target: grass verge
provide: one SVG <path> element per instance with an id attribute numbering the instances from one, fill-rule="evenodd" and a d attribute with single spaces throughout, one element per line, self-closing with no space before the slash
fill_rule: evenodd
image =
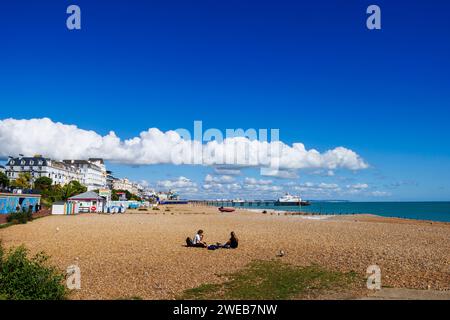
<path id="1" fill-rule="evenodd" d="M 255 261 L 242 270 L 226 275 L 229 281 L 219 284 L 205 284 L 193 289 L 186 290 L 179 299 L 186 300 L 224 299 L 227 300 L 284 300 L 295 299 L 330 292 L 341 291 L 350 288 L 360 280 L 354 272 L 345 273 L 330 271 L 316 265 L 305 267 L 299 267 L 277 261 Z"/>
<path id="2" fill-rule="evenodd" d="M 3 229 L 9 227 L 13 225 L 15 225 L 15 223 L 10 222 L 6 222 L 8 223 L 0 224 L 0 229 Z"/>

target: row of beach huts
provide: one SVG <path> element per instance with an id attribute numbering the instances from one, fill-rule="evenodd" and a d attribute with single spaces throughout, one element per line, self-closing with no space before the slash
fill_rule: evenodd
<path id="1" fill-rule="evenodd" d="M 73 215 L 83 213 L 124 213 L 129 209 L 148 208 L 156 205 L 146 201 L 132 201 L 128 200 L 112 201 L 110 195 L 100 195 L 93 191 L 89 191 L 70 198 L 66 201 L 55 202 L 52 206 L 51 213 L 55 215 Z M 0 193 L 0 214 L 8 214 L 12 212 L 23 211 L 27 212 L 30 210 L 34 213 L 38 212 L 41 208 L 41 195 L 37 194 L 16 192 L 18 193 Z"/>

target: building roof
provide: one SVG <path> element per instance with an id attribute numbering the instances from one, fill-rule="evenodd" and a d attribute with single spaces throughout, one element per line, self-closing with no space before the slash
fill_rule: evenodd
<path id="1" fill-rule="evenodd" d="M 92 162 L 98 162 L 102 164 L 104 164 L 104 160 L 101 158 L 89 158 L 88 160 Z"/>
<path id="2" fill-rule="evenodd" d="M 104 200 L 104 198 L 100 196 L 96 193 L 92 191 L 88 191 L 88 192 L 83 193 L 72 197 L 67 200 Z"/>
<path id="3" fill-rule="evenodd" d="M 63 160 L 63 164 L 64 163 L 68 165 L 72 165 L 76 166 L 87 165 L 91 168 L 93 168 L 97 170 L 101 171 L 101 168 L 97 165 L 95 163 L 91 162 L 88 160 Z"/>
<path id="4" fill-rule="evenodd" d="M 41 157 L 43 156 L 39 156 L 37 157 L 22 157 L 12 158 L 8 161 L 7 165 L 22 166 L 45 166 L 49 165 L 46 163 L 51 159 L 45 158 Z M 24 161 L 23 165 L 22 161 Z"/>

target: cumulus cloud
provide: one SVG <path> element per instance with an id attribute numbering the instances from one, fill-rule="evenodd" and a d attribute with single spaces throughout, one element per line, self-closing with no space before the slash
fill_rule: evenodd
<path id="1" fill-rule="evenodd" d="M 357 190 L 363 190 L 369 188 L 368 184 L 364 183 L 356 183 L 358 184 L 348 185 L 347 184 L 347 188 Z"/>
<path id="2" fill-rule="evenodd" d="M 241 170 L 239 169 L 228 167 L 217 167 L 213 169 L 216 174 L 223 175 L 239 175 L 241 174 Z"/>
<path id="3" fill-rule="evenodd" d="M 273 181 L 271 180 L 258 179 L 247 177 L 244 179 L 244 183 L 248 185 L 269 185 L 273 183 Z"/>
<path id="4" fill-rule="evenodd" d="M 205 176 L 204 182 L 203 189 L 209 192 L 224 193 L 230 195 L 231 192 L 240 191 L 247 195 L 251 194 L 255 195 L 255 192 L 278 192 L 284 189 L 280 186 L 272 186 L 273 180 L 256 179 L 251 177 L 246 177 L 241 181 L 237 181 L 231 176 L 214 176 L 209 174 Z M 243 193 L 240 194 L 242 197 Z"/>
<path id="5" fill-rule="evenodd" d="M 213 182 L 214 183 L 226 184 L 233 183 L 235 180 L 235 178 L 231 176 L 227 175 L 215 176 L 209 174 L 204 178 L 205 182 L 209 183 Z"/>
<path id="6" fill-rule="evenodd" d="M 203 189 L 208 190 L 213 190 L 217 192 L 232 191 L 234 191 L 242 189 L 242 188 L 241 184 L 237 183 L 228 183 L 226 184 L 214 182 L 208 182 L 210 183 L 206 183 L 203 185 Z"/>
<path id="7" fill-rule="evenodd" d="M 295 143 L 291 146 L 279 141 L 272 142 L 253 140 L 242 137 L 234 137 L 220 141 L 211 141 L 203 144 L 197 141 L 183 139 L 176 131 L 163 132 L 156 128 L 152 128 L 142 132 L 138 136 L 123 140 L 112 131 L 103 136 L 94 131 L 81 129 L 76 126 L 53 121 L 47 118 L 23 120 L 10 119 L 0 120 L 0 157 L 15 156 L 22 154 L 28 155 L 39 154 L 56 159 L 85 159 L 91 157 L 100 157 L 117 163 L 137 165 L 166 164 L 192 164 L 217 166 L 222 165 L 258 167 L 277 169 L 288 173 L 292 170 L 312 168 L 333 170 L 339 168 L 354 170 L 364 169 L 368 167 L 367 163 L 355 152 L 344 147 L 339 147 L 321 153 L 314 149 L 307 150 L 302 143 Z"/>
<path id="8" fill-rule="evenodd" d="M 294 189 L 295 190 L 303 192 L 325 193 L 333 192 L 337 192 L 341 191 L 341 187 L 337 184 L 333 183 L 318 183 L 306 182 L 306 183 L 295 186 Z"/>
<path id="9" fill-rule="evenodd" d="M 263 185 L 251 184 L 247 184 L 243 186 L 244 189 L 255 192 L 279 192 L 283 190 L 284 189 L 280 186 L 272 185 Z"/>
<path id="10" fill-rule="evenodd" d="M 283 179 L 295 179 L 299 178 L 299 177 L 298 173 L 294 170 L 284 170 L 268 168 L 261 168 L 260 174 L 263 176 L 276 178 Z"/>
<path id="11" fill-rule="evenodd" d="M 188 178 L 181 176 L 176 179 L 166 180 L 161 180 L 156 183 L 157 187 L 169 190 L 178 190 L 182 189 L 185 192 L 194 192 L 198 191 L 197 187 L 197 183 L 196 183 L 192 181 Z"/>
<path id="12" fill-rule="evenodd" d="M 391 196 L 391 193 L 384 191 L 375 191 L 371 192 L 371 195 L 375 197 L 378 197 Z"/>
<path id="13" fill-rule="evenodd" d="M 335 176 L 335 172 L 332 170 L 326 170 L 318 169 L 320 170 L 316 170 L 312 172 L 311 173 L 315 175 L 318 175 L 326 177 L 331 177 Z"/>
<path id="14" fill-rule="evenodd" d="M 283 184 L 287 187 L 289 187 L 293 190 L 299 192 L 303 195 L 312 196 L 341 197 L 351 196 L 366 197 L 380 197 L 388 196 L 392 195 L 388 192 L 378 190 L 374 190 L 366 183 L 357 183 L 349 185 L 341 186 L 335 183 L 326 183 L 322 182 L 320 183 L 306 182 L 301 184 L 296 185 L 293 183 Z"/>

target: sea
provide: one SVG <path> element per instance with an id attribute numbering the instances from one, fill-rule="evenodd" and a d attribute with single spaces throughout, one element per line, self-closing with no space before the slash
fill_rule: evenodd
<path id="1" fill-rule="evenodd" d="M 358 202 L 336 201 L 311 201 L 311 206 L 301 206 L 303 207 L 293 206 L 255 205 L 254 203 L 250 205 L 246 203 L 242 206 L 239 204 L 234 204 L 238 207 L 242 207 L 250 209 L 261 209 L 285 211 L 297 211 L 319 214 L 335 215 L 350 214 L 372 214 L 380 216 L 422 220 L 438 221 L 443 222 L 450 222 L 450 202 Z"/>

